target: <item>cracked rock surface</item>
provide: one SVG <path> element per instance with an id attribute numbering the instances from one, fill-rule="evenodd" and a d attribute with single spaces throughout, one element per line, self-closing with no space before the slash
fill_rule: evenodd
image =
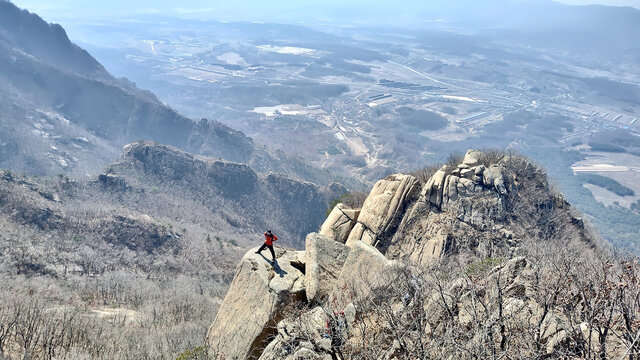
<path id="1" fill-rule="evenodd" d="M 357 222 L 360 213 L 360 209 L 347 209 L 342 203 L 338 203 L 332 210 L 320 229 L 319 234 L 341 243 L 345 243 L 351 231 Z"/>
<path id="2" fill-rule="evenodd" d="M 289 308 L 297 303 L 304 301 L 304 275 L 300 268 L 304 268 L 304 252 L 278 249 L 276 251 L 277 264 L 273 265 L 264 257 L 255 253 L 257 247 L 248 251 L 239 264 L 233 281 L 213 323 L 209 329 L 207 336 L 208 343 L 211 348 L 224 354 L 230 359 L 239 359 L 258 358 L 260 353 L 276 330 L 276 325 L 282 318 L 282 314 Z"/>
<path id="3" fill-rule="evenodd" d="M 501 246 L 513 246 L 522 235 L 513 230 L 506 230 L 509 226 L 508 203 L 517 197 L 517 185 L 528 177 L 549 191 L 545 177 L 536 166 L 524 159 L 506 156 L 489 164 L 486 153 L 470 149 L 458 165 L 444 165 L 422 184 L 414 176 L 399 174 L 391 175 L 375 184 L 361 209 L 352 209 L 360 212 L 357 217 L 348 219 L 344 216 L 347 210 L 342 206 L 334 210 L 322 227 L 321 233 L 341 243 L 346 236 L 346 245 L 351 247 L 358 241 L 374 246 L 390 259 L 400 259 L 425 264 L 429 264 L 448 253 L 474 249 L 487 242 L 488 237 Z M 552 204 L 540 204 L 544 206 L 558 207 Z M 350 228 L 349 234 L 344 234 Z"/>
<path id="4" fill-rule="evenodd" d="M 350 250 L 347 246 L 337 241 L 315 233 L 310 233 L 306 239 L 306 259 L 305 290 L 308 301 L 322 300 L 327 298 L 339 276 Z"/>
<path id="5" fill-rule="evenodd" d="M 402 215 L 408 199 L 412 197 L 419 186 L 417 179 L 410 175 L 394 174 L 376 183 L 366 200 L 358 217 L 357 223 L 351 231 L 348 237 L 346 244 L 351 246 L 358 240 L 370 245 L 375 245 L 380 237 L 389 232 L 400 219 Z"/>

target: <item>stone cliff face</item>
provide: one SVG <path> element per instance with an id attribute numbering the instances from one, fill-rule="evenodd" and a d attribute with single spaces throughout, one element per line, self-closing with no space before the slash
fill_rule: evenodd
<path id="1" fill-rule="evenodd" d="M 292 310 L 291 305 L 304 300 L 304 266 L 302 268 L 304 252 L 277 250 L 277 264 L 273 266 L 266 262 L 266 257 L 254 253 L 258 248 L 253 248 L 243 258 L 240 263 L 226 299 L 218 311 L 226 315 L 217 317 L 211 327 L 215 342 L 215 350 L 226 355 L 229 359 L 258 358 L 261 351 L 269 340 L 270 328 L 275 327 L 287 310 Z"/>
<path id="2" fill-rule="evenodd" d="M 253 140 L 241 132 L 215 121 L 210 121 L 202 119 L 196 123 L 190 136 L 186 147 L 189 151 L 212 157 L 220 157 L 226 160 L 250 164 L 252 161 L 252 156 L 254 155 L 255 147 Z"/>
<path id="3" fill-rule="evenodd" d="M 426 265 L 450 252 L 474 250 L 479 246 L 516 246 L 530 231 L 534 231 L 539 219 L 548 212 L 562 214 L 570 219 L 569 223 L 578 223 L 580 219 L 573 219 L 567 210 L 569 206 L 560 195 L 554 195 L 543 173 L 531 163 L 521 158 L 504 156 L 497 163 L 485 165 L 481 163 L 486 155 L 477 151 L 469 151 L 459 165 L 446 165 L 436 171 L 423 186 L 411 175 L 392 175 L 376 183 L 361 209 L 346 209 L 341 205 L 335 207 L 319 233 L 350 246 L 358 240 L 375 247 L 390 258 L 406 260 Z M 510 211 L 517 207 L 521 209 L 520 214 Z"/>
<path id="4" fill-rule="evenodd" d="M 106 186 L 117 189 L 138 188 L 154 188 L 161 192 L 170 194 L 178 192 L 186 199 L 197 202 L 213 212 L 227 214 L 234 226 L 252 230 L 260 233 L 268 228 L 272 229 L 290 245 L 301 245 L 301 241 L 308 232 L 315 230 L 324 218 L 324 213 L 330 201 L 347 191 L 337 183 L 327 188 L 306 182 L 292 179 L 284 175 L 272 173 L 265 175 L 259 175 L 248 165 L 232 162 L 198 157 L 172 147 L 146 142 L 138 142 L 126 146 L 120 159 L 112 165 L 107 173 L 100 176 Z"/>
<path id="5" fill-rule="evenodd" d="M 334 208 L 320 229 L 319 234 L 312 233 L 307 236 L 305 252 L 295 253 L 295 261 L 282 256 L 277 263 L 295 264 L 296 270 L 303 266 L 305 271 L 293 273 L 297 286 L 287 286 L 281 295 L 273 296 L 280 301 L 274 310 L 274 301 L 265 301 L 265 311 L 254 310 L 261 307 L 246 305 L 255 295 L 245 297 L 249 292 L 271 297 L 272 290 L 266 291 L 266 281 L 244 281 L 270 265 L 249 253 L 238 268 L 234 282 L 214 323 L 208 332 L 208 343 L 214 354 L 233 359 L 331 359 L 336 353 L 336 344 L 327 339 L 325 325 L 333 321 L 349 322 L 358 317 L 367 317 L 366 309 L 358 307 L 389 287 L 401 274 L 435 266 L 444 259 L 470 253 L 481 259 L 514 251 L 528 237 L 539 233 L 544 223 L 547 237 L 572 236 L 577 240 L 590 244 L 581 220 L 572 215 L 568 203 L 550 189 L 545 176 L 537 167 L 520 157 L 503 155 L 498 156 L 469 150 L 460 164 L 443 166 L 424 183 L 410 175 L 391 175 L 375 184 L 361 209 L 349 209 L 340 203 Z M 234 322 L 237 313 L 244 313 L 248 306 L 257 317 Z M 245 336 L 229 336 L 228 323 L 233 323 L 233 334 L 249 334 Z"/>

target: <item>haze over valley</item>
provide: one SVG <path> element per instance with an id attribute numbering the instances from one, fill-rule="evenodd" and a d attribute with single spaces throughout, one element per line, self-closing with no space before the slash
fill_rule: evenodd
<path id="1" fill-rule="evenodd" d="M 185 116 L 213 118 L 252 137 L 257 144 L 301 156 L 312 166 L 348 175 L 357 183 L 369 183 L 390 173 L 411 170 L 447 159 L 447 155 L 471 148 L 507 148 L 529 155 L 550 170 L 557 186 L 588 215 L 608 239 L 619 245 L 634 247 L 635 225 L 623 230 L 611 218 L 625 217 L 625 223 L 638 224 L 638 170 L 640 98 L 638 61 L 640 50 L 633 34 L 639 33 L 640 13 L 634 9 L 597 6 L 577 7 L 542 1 L 512 5 L 508 2 L 477 5 L 473 3 L 437 4 L 420 12 L 439 21 L 432 22 L 409 19 L 405 28 L 385 24 L 374 27 L 366 13 L 358 20 L 337 16 L 330 21 L 312 17 L 307 23 L 235 22 L 215 22 L 216 12 L 194 15 L 177 12 L 176 17 L 150 13 L 107 19 L 63 18 L 71 34 L 114 73 L 154 92 L 165 102 Z M 573 176 L 586 173 L 606 177 L 619 185 L 598 186 L 593 177 Z M 523 14 L 522 7 L 530 13 L 548 14 L 539 25 Z M 611 192 L 612 186 L 627 187 L 631 192 Z M 611 150 L 597 145 L 604 143 L 623 147 Z"/>
<path id="2" fill-rule="evenodd" d="M 535 358 L 638 359 L 640 353 L 640 107 L 640 5 L 635 0 L 616 2 L 624 7 L 579 0 L 544 0 L 351 2 L 333 1 L 214 2 L 114 1 L 92 4 L 85 1 L 0 0 L 0 359 L 320 359 Z M 274 255 L 256 247 L 269 244 L 268 229 L 277 235 Z"/>

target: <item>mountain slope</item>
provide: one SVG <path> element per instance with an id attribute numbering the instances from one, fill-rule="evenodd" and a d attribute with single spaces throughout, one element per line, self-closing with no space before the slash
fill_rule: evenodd
<path id="1" fill-rule="evenodd" d="M 0 21 L 1 26 L 0 35 L 4 42 L 8 42 L 12 47 L 33 55 L 35 58 L 46 59 L 51 64 L 59 68 L 97 78 L 108 79 L 109 75 L 103 67 L 84 50 L 69 41 L 65 31 L 60 25 L 47 23 L 25 11 L 19 11 L 8 2 L 4 1 L 0 3 Z"/>
<path id="2" fill-rule="evenodd" d="M 83 173 L 96 170 L 105 165 L 104 158 L 113 157 L 125 143 L 138 138 L 147 138 L 186 148 L 194 123 L 161 103 L 150 93 L 139 90 L 125 80 L 118 80 L 109 75 L 103 67 L 86 52 L 70 42 L 63 29 L 58 25 L 49 25 L 36 15 L 19 9 L 9 2 L 0 2 L 0 72 L 3 109 L 11 109 L 1 113 L 2 141 L 7 149 L 2 154 L 3 166 L 33 173 L 76 172 Z M 28 144 L 41 143 L 38 149 L 30 149 Z M 38 156 L 39 152 L 48 156 Z"/>
<path id="3" fill-rule="evenodd" d="M 71 42 L 62 27 L 46 23 L 36 15 L 20 9 L 9 2 L 1 1 L 0 9 L 0 166 L 22 172 L 42 175 L 63 173 L 72 174 L 90 174 L 100 171 L 116 158 L 125 144 L 141 139 L 151 140 L 174 146 L 195 153 L 250 164 L 258 171 L 267 172 L 273 170 L 287 173 L 302 179 L 328 184 L 337 176 L 328 172 L 310 167 L 303 159 L 257 146 L 244 134 L 218 122 L 204 119 L 196 122 L 181 115 L 161 102 L 151 93 L 137 88 L 127 80 L 114 78 L 89 54 Z"/>

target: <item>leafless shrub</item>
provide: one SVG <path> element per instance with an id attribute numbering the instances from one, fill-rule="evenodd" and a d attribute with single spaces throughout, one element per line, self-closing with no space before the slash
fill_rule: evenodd
<path id="1" fill-rule="evenodd" d="M 9 279 L 0 285 L 0 354 L 8 358 L 75 359 L 81 358 L 100 359 L 166 358 L 175 358 L 190 349 L 194 351 L 204 345 L 204 335 L 218 308 L 212 297 L 218 293 L 217 289 L 203 286 L 200 282 L 185 277 L 169 282 L 156 284 L 132 275 L 121 274 L 114 277 L 95 276 L 92 281 L 79 277 L 73 277 L 63 289 L 56 286 L 56 282 L 41 278 L 15 280 Z M 193 354 L 202 354 L 200 349 Z M 190 359 L 203 358 L 199 355 Z M 81 294 L 80 299 L 74 294 Z"/>
<path id="2" fill-rule="evenodd" d="M 441 166 L 435 165 L 431 165 L 411 172 L 408 174 L 414 176 L 420 183 L 421 184 L 426 184 L 431 177 L 441 168 Z"/>
<path id="3" fill-rule="evenodd" d="M 449 155 L 445 163 L 451 171 L 453 169 L 463 161 L 465 155 L 457 153 L 454 153 Z"/>
<path id="4" fill-rule="evenodd" d="M 505 157 L 510 155 L 511 153 L 503 150 L 497 149 L 482 149 L 481 154 L 478 159 L 481 164 L 487 167 L 496 164 L 500 163 Z"/>
<path id="5" fill-rule="evenodd" d="M 365 201 L 368 196 L 368 192 L 362 191 L 353 191 L 355 192 L 350 192 L 345 196 L 343 200 L 343 204 L 349 208 L 358 209 L 356 208 L 361 208 L 364 204 Z"/>
<path id="6" fill-rule="evenodd" d="M 637 258 L 616 258 L 607 253 L 599 253 L 573 237 L 556 237 L 543 243 L 536 233 L 515 253 L 504 252 L 500 257 L 470 260 L 465 264 L 456 259 L 446 260 L 427 268 L 412 268 L 394 274 L 392 279 L 374 282 L 362 278 L 357 285 L 362 295 L 362 285 L 371 290 L 368 296 L 353 297 L 353 304 L 359 310 L 341 350 L 345 358 L 358 359 L 384 358 L 413 359 L 435 359 L 446 358 L 469 359 L 532 358 L 637 359 L 640 354 L 639 336 L 640 330 L 640 263 Z M 515 260 L 514 255 L 524 256 Z"/>

